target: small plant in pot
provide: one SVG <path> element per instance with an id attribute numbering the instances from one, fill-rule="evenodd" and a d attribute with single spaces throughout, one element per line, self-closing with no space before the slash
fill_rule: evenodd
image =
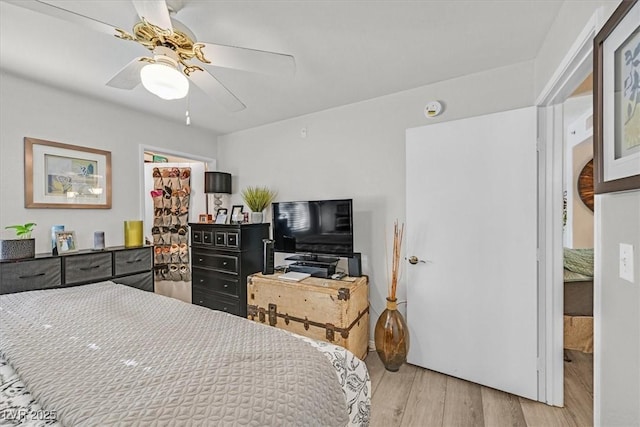
<path id="1" fill-rule="evenodd" d="M 31 258 L 35 256 L 35 239 L 31 237 L 31 233 L 36 224 L 34 223 L 28 223 L 24 224 L 6 226 L 5 229 L 15 229 L 16 239 L 0 239 L 0 259 L 4 260 L 11 259 Z"/>
<path id="2" fill-rule="evenodd" d="M 251 223 L 263 223 L 263 211 L 272 203 L 275 198 L 277 193 L 271 190 L 268 187 L 250 186 L 241 191 L 241 195 L 246 204 L 252 212 L 251 215 Z"/>

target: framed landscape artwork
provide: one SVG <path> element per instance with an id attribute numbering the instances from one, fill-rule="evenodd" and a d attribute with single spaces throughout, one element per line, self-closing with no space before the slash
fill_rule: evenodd
<path id="1" fill-rule="evenodd" d="M 106 151 L 25 137 L 24 141 L 25 151 L 25 208 L 74 208 L 97 209 L 110 209 L 112 196 L 111 191 L 111 153 Z"/>

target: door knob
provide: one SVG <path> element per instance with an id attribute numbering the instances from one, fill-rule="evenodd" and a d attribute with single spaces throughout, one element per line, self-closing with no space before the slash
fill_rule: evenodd
<path id="1" fill-rule="evenodd" d="M 426 261 L 422 260 L 415 256 L 410 256 L 408 259 L 409 263 L 413 265 L 414 265 L 418 263 L 426 263 Z"/>

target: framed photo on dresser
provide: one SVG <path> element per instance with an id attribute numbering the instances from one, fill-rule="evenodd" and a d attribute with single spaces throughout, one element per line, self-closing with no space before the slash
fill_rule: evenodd
<path id="1" fill-rule="evenodd" d="M 70 253 L 78 251 L 76 237 L 74 231 L 58 231 L 55 233 L 56 237 L 56 243 L 58 254 L 61 255 L 66 253 Z"/>

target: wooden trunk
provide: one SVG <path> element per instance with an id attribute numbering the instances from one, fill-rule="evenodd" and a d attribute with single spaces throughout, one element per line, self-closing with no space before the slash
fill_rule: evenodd
<path id="1" fill-rule="evenodd" d="M 366 277 L 348 278 L 337 280 L 310 277 L 298 282 L 278 279 L 278 275 L 263 275 L 258 273 L 250 276 L 247 283 L 248 311 L 248 318 L 254 321 L 268 324 L 294 333 L 345 347 L 362 360 L 367 356 L 369 337 L 369 319 L 368 282 Z"/>

